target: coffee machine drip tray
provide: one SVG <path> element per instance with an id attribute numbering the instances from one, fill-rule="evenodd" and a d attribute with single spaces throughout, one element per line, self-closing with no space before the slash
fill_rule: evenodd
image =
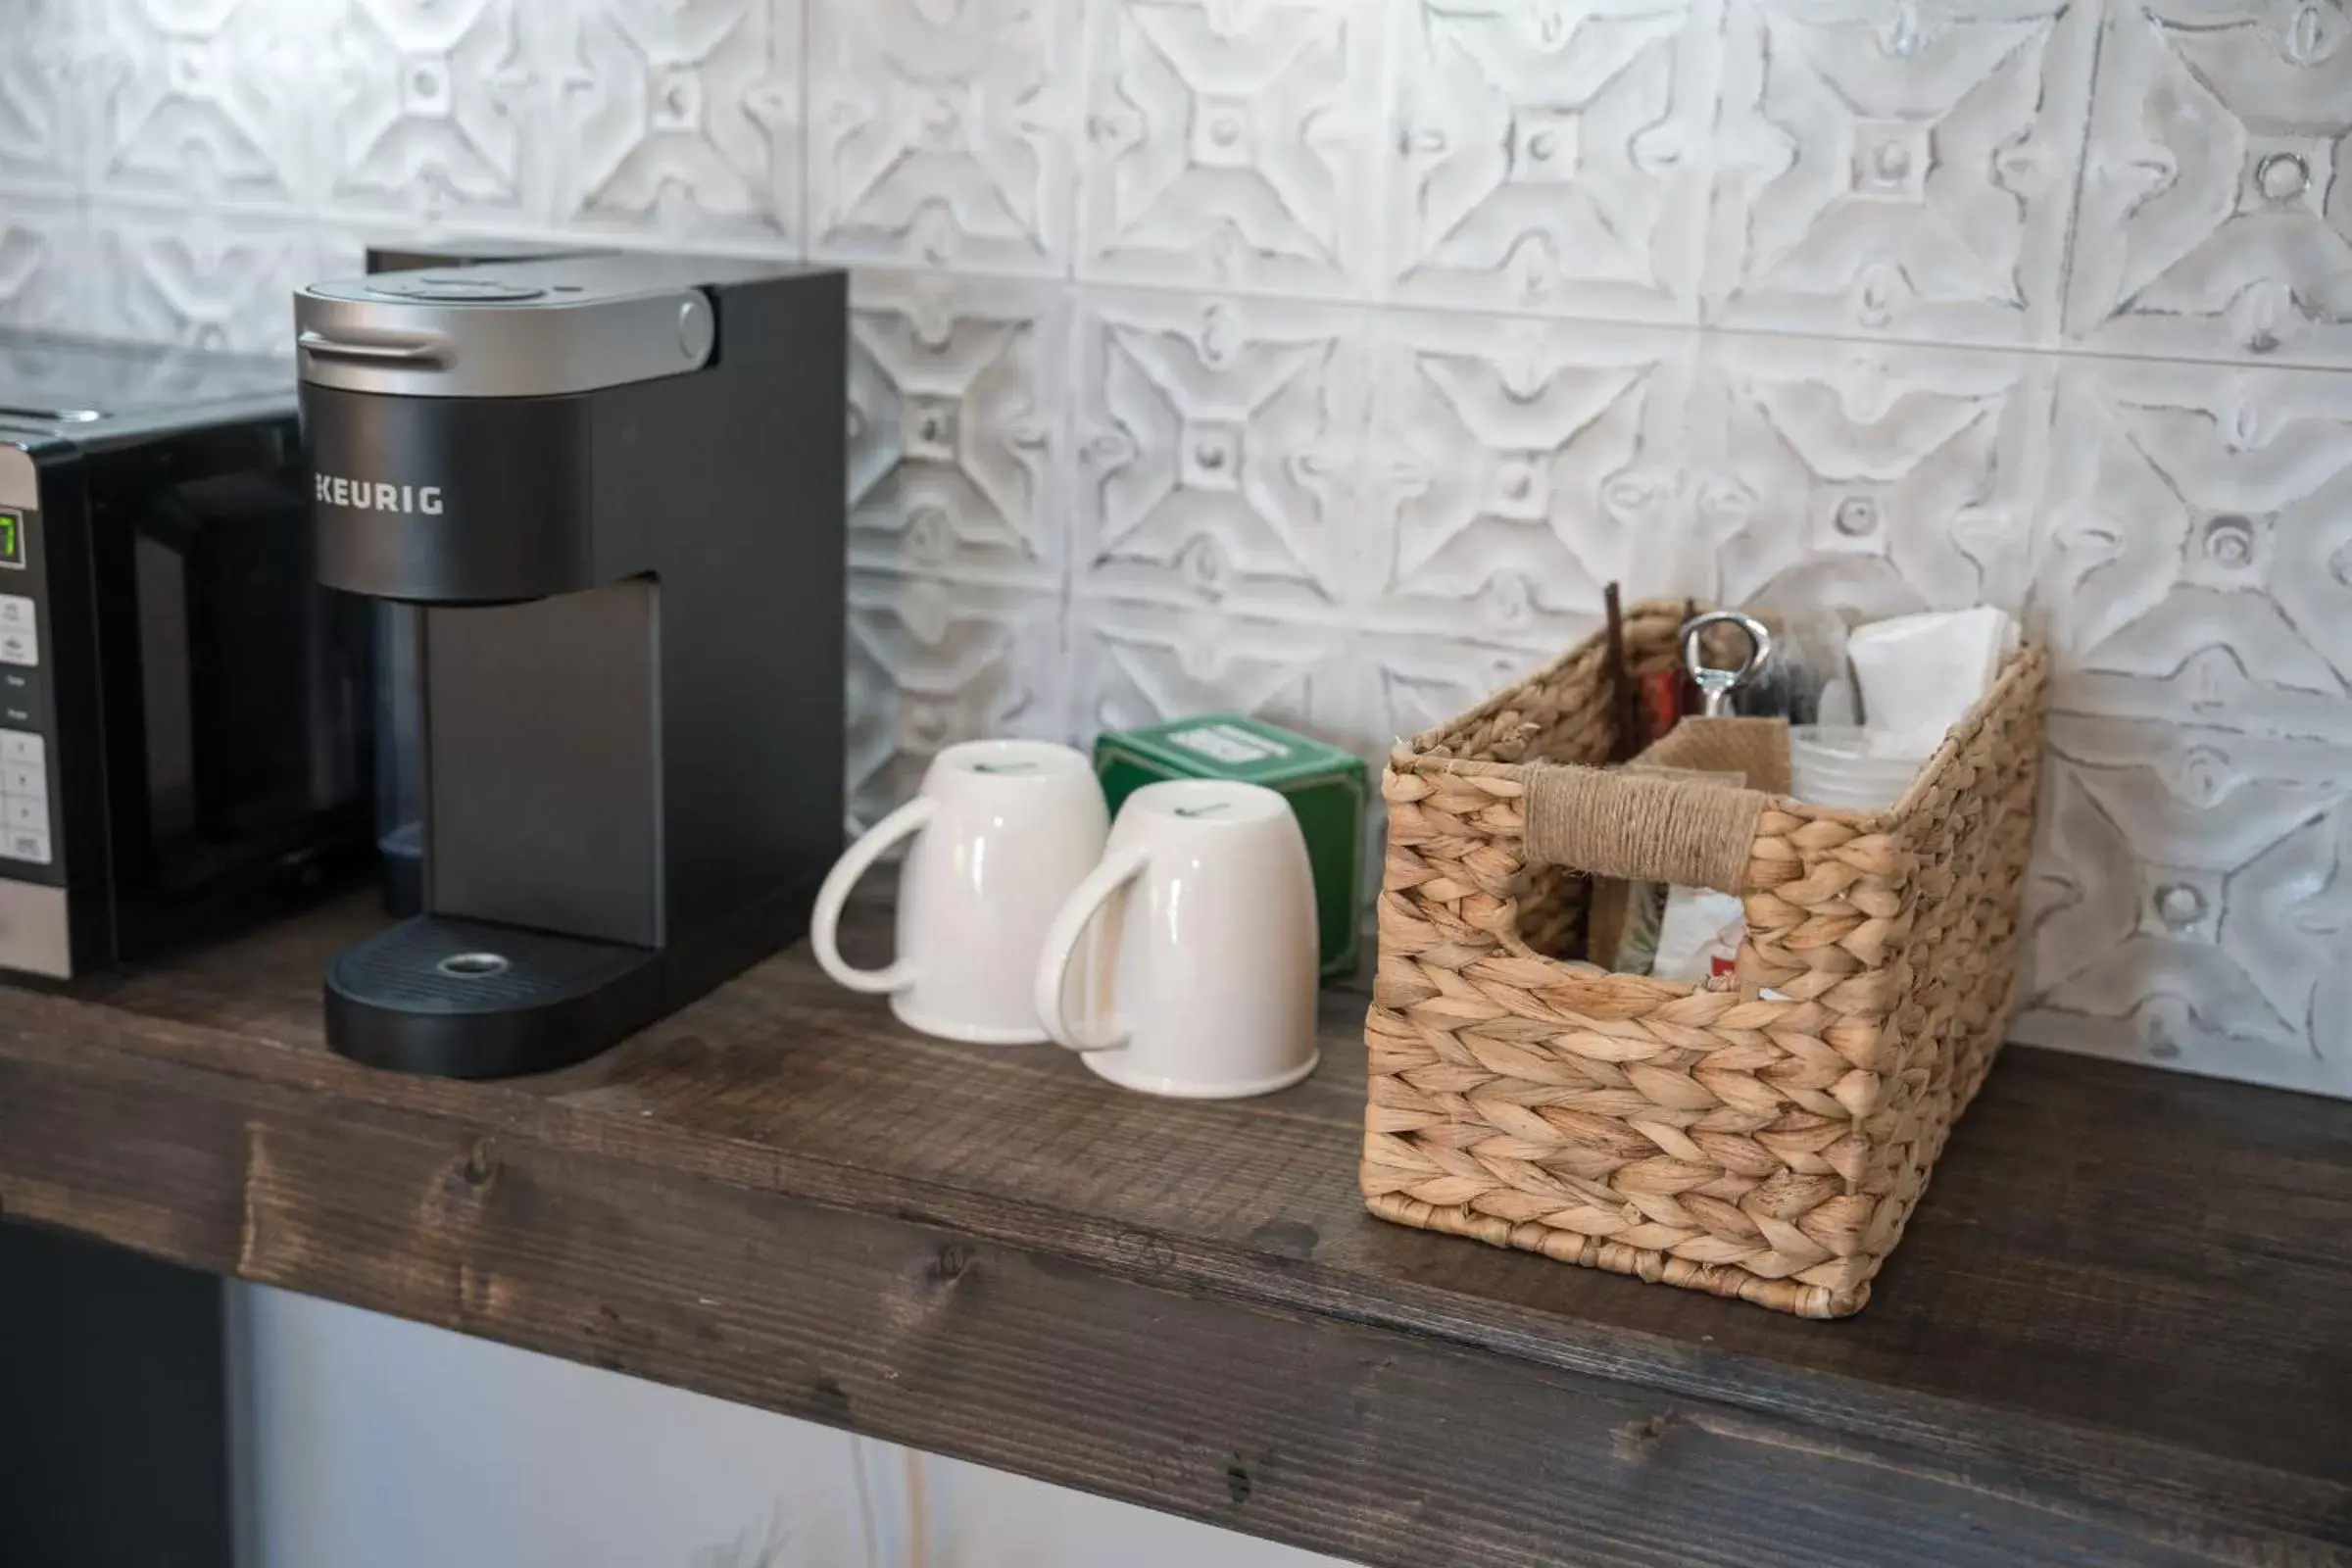
<path id="1" fill-rule="evenodd" d="M 584 1058 L 662 1015 L 665 1008 L 662 951 L 460 918 L 429 916 L 410 919 L 337 956 L 326 976 L 327 1024 L 339 1053 L 371 1065 L 452 1077 L 495 1077 L 554 1070 Z"/>

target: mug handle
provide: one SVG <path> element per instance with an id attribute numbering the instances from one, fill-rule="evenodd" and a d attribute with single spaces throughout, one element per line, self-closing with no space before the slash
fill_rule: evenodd
<path id="1" fill-rule="evenodd" d="M 851 891 L 876 860 L 897 842 L 923 829 L 938 811 L 934 800 L 919 795 L 881 819 L 845 852 L 822 883 L 811 913 L 809 936 L 814 955 L 822 970 L 837 983 L 854 991 L 872 994 L 896 993 L 911 984 L 916 976 L 912 959 L 905 954 L 884 969 L 870 970 L 855 969 L 844 960 L 838 949 L 838 922 Z"/>
<path id="2" fill-rule="evenodd" d="M 1044 1029 L 1054 1043 L 1077 1053 L 1116 1049 L 1127 1044 L 1129 1032 L 1121 1028 L 1101 1039 L 1081 1035 L 1062 1010 L 1068 967 L 1081 938 L 1113 893 L 1140 875 L 1149 863 L 1149 851 L 1135 844 L 1111 852 L 1076 887 L 1056 914 L 1044 939 L 1032 1001 Z"/>

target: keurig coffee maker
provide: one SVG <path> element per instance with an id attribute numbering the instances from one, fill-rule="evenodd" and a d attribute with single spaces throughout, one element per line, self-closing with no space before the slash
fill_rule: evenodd
<path id="1" fill-rule="evenodd" d="M 608 1047 L 802 934 L 813 890 L 839 847 L 842 802 L 846 280 L 840 272 L 725 260 L 603 255 L 376 275 L 306 288 L 296 296 L 301 393 L 322 581 L 332 588 L 422 606 L 425 911 L 338 956 L 326 975 L 327 1038 L 345 1055 L 387 1067 L 471 1078 L 552 1069 Z"/>

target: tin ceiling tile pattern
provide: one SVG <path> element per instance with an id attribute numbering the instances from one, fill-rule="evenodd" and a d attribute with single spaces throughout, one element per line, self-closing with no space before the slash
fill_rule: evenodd
<path id="1" fill-rule="evenodd" d="M 2344 778 L 2352 775 L 2352 24 L 2339 0 L 1992 0 L 1964 12 L 1902 0 L 19 0 L 0 29 L 0 320 L 282 351 L 291 286 L 355 265 L 359 243 L 436 230 L 817 258 L 857 266 L 850 427 L 854 783 L 867 810 L 903 796 L 941 744 L 998 730 L 1068 737 L 1215 706 L 1250 708 L 1378 757 L 1591 628 L 1597 585 L 1892 612 L 1988 599 L 2026 611 L 2059 656 L 2048 799 L 2035 873 L 2028 1038 L 2347 1095 Z"/>
<path id="2" fill-rule="evenodd" d="M 1311 701 L 1318 674 L 1345 635 L 1330 625 L 1300 625 L 1236 608 L 1203 609 L 1090 595 L 1082 586 L 1071 612 L 1072 720 L 1077 734 L 1090 736 L 1103 729 L 1135 727 L 1213 710 L 1232 708 L 1311 732 Z"/>
<path id="3" fill-rule="evenodd" d="M 1458 713 L 1539 666 L 1548 655 L 1462 636 L 1397 634 L 1342 624 L 1303 624 L 1230 605 L 1205 612 L 1081 592 L 1071 610 L 1070 682 L 1074 734 L 1082 745 L 1103 729 L 1131 728 L 1216 710 L 1237 710 L 1324 738 L 1354 752 L 1377 772 L 1395 744 Z"/>
<path id="4" fill-rule="evenodd" d="M 1392 6 L 1396 95 L 1390 129 L 1386 290 L 1402 301 L 1639 320 L 1696 320 L 1722 38 L 1718 0 L 1656 0 L 1626 5 L 1523 4 L 1504 0 L 1411 0 Z"/>
<path id="5" fill-rule="evenodd" d="M 1904 0 L 1728 0 L 1719 172 L 1707 258 L 1707 318 L 1724 324 L 1931 341 L 2044 345 L 2056 343 L 2067 234 L 2087 102 L 2095 12 L 2088 0 L 2000 0 L 1960 10 Z"/>
<path id="6" fill-rule="evenodd" d="M 2061 379 L 2035 612 L 2058 656 L 2048 784 L 2034 884 L 2034 993 L 2024 1036 L 2208 1072 L 2352 1095 L 2352 991 L 2344 958 L 2352 950 L 2352 377 L 2317 372 L 2083 359 L 2068 363 Z"/>
<path id="7" fill-rule="evenodd" d="M 77 198 L 60 193 L 0 193 L 0 321 L 21 328 L 71 330 L 83 326 L 93 314 L 88 299 L 93 244 L 86 213 Z"/>
<path id="8" fill-rule="evenodd" d="M 2124 716 L 2207 723 L 2285 739 L 2352 746 L 2352 376 L 2310 372 L 2078 359 L 2064 368 L 2045 522 L 2046 558 L 2037 597 L 2040 618 L 2061 655 L 2060 706 Z"/>
<path id="9" fill-rule="evenodd" d="M 2220 7 L 2186 0 L 2111 0 L 2103 37 L 2068 316 L 2069 335 L 2105 351 L 2352 366 L 2352 18 L 2337 0 L 2253 0 Z"/>
<path id="10" fill-rule="evenodd" d="M 1724 602 L 1841 607 L 1871 617 L 1991 602 L 2018 612 L 2026 599 L 2032 526 L 2046 433 L 2052 361 L 2041 356 L 1876 344 L 1721 335 L 1710 340 L 1692 408 L 1690 507 L 1698 539 L 1694 555 L 1712 560 L 1716 579 L 1704 589 Z"/>
<path id="11" fill-rule="evenodd" d="M 802 10 L 799 0 L 569 0 L 572 18 L 553 69 L 558 106 L 553 149 L 562 173 L 555 200 L 557 221 L 585 229 L 647 232 L 677 241 L 792 247 L 800 240 L 802 202 Z M 509 73 L 509 90 L 527 95 L 534 87 L 527 75 Z"/>
<path id="12" fill-rule="evenodd" d="M 543 63 L 552 40 L 536 35 L 550 13 L 507 0 L 445 4 L 430 0 L 353 0 L 322 56 L 337 66 L 336 94 L 321 109 L 328 122 L 333 166 L 327 173 L 327 201 L 339 211 L 395 217 L 430 225 L 466 220 L 514 223 L 551 217 L 536 205 L 551 185 L 551 81 Z"/>
<path id="13" fill-rule="evenodd" d="M 1084 592 L 1207 610 L 1229 602 L 1315 622 L 1337 621 L 1369 597 L 1377 568 L 1365 519 L 1348 493 L 1364 446 L 1367 374 L 1364 317 L 1352 309 L 1158 293 L 1088 294 L 1079 309 L 1075 397 L 1076 527 Z"/>
<path id="14" fill-rule="evenodd" d="M 809 0 L 811 54 L 808 70 L 809 246 L 818 257 L 842 262 L 1060 276 L 1068 271 L 1079 27 L 1075 0 Z"/>
<path id="15" fill-rule="evenodd" d="M 344 22 L 342 5 L 313 6 L 301 0 L 93 0 L 84 75 L 93 122 L 90 174 L 98 191 L 115 196 L 142 196 L 300 215 L 317 207 L 328 170 L 319 123 L 338 91 L 333 69 L 321 69 L 328 24 Z"/>
<path id="16" fill-rule="evenodd" d="M 1353 298 L 1368 282 L 1378 216 L 1374 184 L 1380 158 L 1382 16 L 1377 0 L 1089 0 L 1086 34 L 1079 276 L 1099 280 Z"/>
<path id="17" fill-rule="evenodd" d="M 1690 408 L 1699 341 L 1690 333 L 1641 327 L 1552 323 L 1459 313 L 1396 312 L 1374 327 L 1373 439 L 1366 455 L 1363 519 L 1384 524 L 1380 620 L 1400 632 L 1474 633 L 1484 640 L 1557 650 L 1589 630 L 1605 583 L 1620 580 L 1630 595 L 1699 593 L 1688 520 Z"/>
<path id="18" fill-rule="evenodd" d="M 1067 557 L 1067 508 L 1062 494 L 1068 332 L 1066 295 L 1049 287 L 1010 281 L 958 279 L 939 274 L 868 273 L 855 279 L 851 337 L 849 466 L 854 561 L 875 568 L 942 572 L 1061 591 Z"/>
<path id="19" fill-rule="evenodd" d="M 2352 749 L 2180 723 L 2062 713 L 2052 715 L 2038 852 L 2032 872 L 2029 933 L 2033 989 L 2018 1038 L 2303 1090 L 2352 1096 L 2352 1065 L 2342 1051 L 2352 1024 Z"/>
<path id="20" fill-rule="evenodd" d="M 79 0 L 14 0 L 0 44 L 0 180 L 21 191 L 42 187 L 78 190 L 85 176 L 90 129 L 88 66 L 96 52 L 89 44 L 89 9 Z"/>

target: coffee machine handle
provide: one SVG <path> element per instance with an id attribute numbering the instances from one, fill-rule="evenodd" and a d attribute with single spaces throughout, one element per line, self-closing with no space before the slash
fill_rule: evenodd
<path id="1" fill-rule="evenodd" d="M 313 328 L 298 333 L 297 348 L 304 353 L 320 358 L 382 364 L 439 367 L 445 362 L 446 341 L 437 335 L 423 335 L 408 340 L 378 340 L 363 341 L 331 338 Z"/>

